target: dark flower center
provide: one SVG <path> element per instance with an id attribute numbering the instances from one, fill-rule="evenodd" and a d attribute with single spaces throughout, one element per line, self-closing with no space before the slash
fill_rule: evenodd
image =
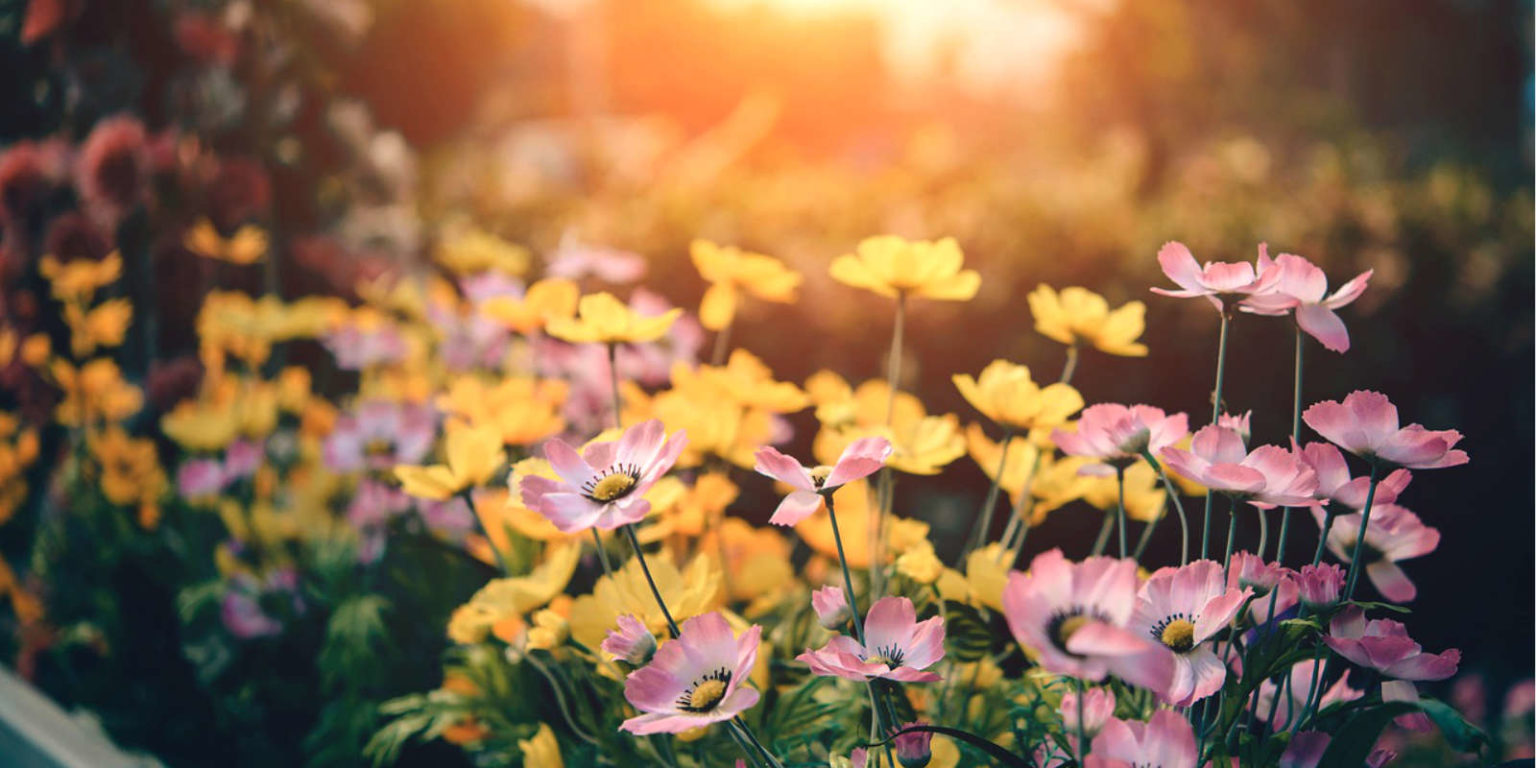
<path id="1" fill-rule="evenodd" d="M 724 697 L 732 676 L 731 672 L 723 667 L 706 674 L 681 694 L 678 700 L 678 707 L 685 712 L 701 713 L 710 711 L 717 707 Z"/>

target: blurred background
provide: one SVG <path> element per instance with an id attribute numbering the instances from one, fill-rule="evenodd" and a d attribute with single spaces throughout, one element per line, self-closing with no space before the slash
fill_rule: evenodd
<path id="1" fill-rule="evenodd" d="M 831 368 L 854 380 L 880 376 L 890 332 L 889 303 L 831 283 L 825 265 L 869 234 L 957 238 L 984 285 L 972 303 L 916 303 L 908 324 L 906 386 L 935 411 L 975 418 L 948 379 L 1002 357 L 1054 378 L 1063 349 L 1035 334 L 1023 296 L 1037 284 L 1089 286 L 1116 305 L 1135 298 L 1148 304 L 1145 360 L 1086 355 L 1074 381 L 1089 401 L 1147 402 L 1200 415 L 1209 402 L 1217 318 L 1204 304 L 1150 296 L 1147 287 L 1165 283 L 1153 257 L 1163 241 L 1183 240 L 1201 260 L 1253 259 L 1260 241 L 1323 265 L 1333 285 L 1373 268 L 1370 290 L 1343 313 L 1355 346 L 1346 356 L 1309 349 L 1306 400 L 1335 399 L 1362 387 L 1389 393 L 1407 420 L 1463 431 L 1471 465 L 1419 478 L 1403 501 L 1444 534 L 1438 552 L 1405 565 L 1419 586 L 1413 635 L 1428 648 L 1459 647 L 1488 707 L 1532 671 L 1533 465 L 1532 3 L 1513 0 L 478 0 L 0 0 L 0 146 L 53 137 L 79 142 L 105 117 L 136 115 L 158 157 L 214 152 L 219 160 L 196 167 L 195 205 L 221 224 L 257 218 L 274 242 L 266 268 L 232 273 L 187 252 L 178 229 L 143 233 L 136 242 L 162 297 L 159 326 L 135 329 L 125 370 L 146 377 L 153 361 L 194 353 L 195 290 L 202 285 L 350 296 L 361 278 L 423 264 L 440 229 L 465 219 L 542 255 L 576 243 L 644 254 L 649 289 L 694 308 L 705 287 L 687 258 L 696 236 L 777 256 L 808 277 L 797 305 L 748 305 L 732 340 L 760 355 L 783 381 Z M 1282 443 L 1289 433 L 1291 327 L 1281 321 L 1238 317 L 1226 391 L 1231 410 L 1254 409 L 1254 440 Z M 43 222 L 15 165 L 1 164 L 7 320 L 36 319 L 25 264 L 39 252 L 89 256 L 105 242 L 87 221 Z M 957 549 L 986 480 L 964 459 L 939 478 L 904 485 L 906 510 L 933 523 L 936 540 Z M 1099 516 L 1056 514 L 1030 539 L 1030 550 L 1091 538 Z M 0 551 L 24 550 L 25 530 L 0 527 Z M 1294 546 L 1311 551 L 1316 529 L 1303 524 Z M 807 445 L 814 422 L 806 412 L 794 422 Z"/>

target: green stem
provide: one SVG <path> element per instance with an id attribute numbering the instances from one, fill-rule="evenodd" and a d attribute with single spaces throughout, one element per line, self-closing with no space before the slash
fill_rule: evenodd
<path id="1" fill-rule="evenodd" d="M 1316 566 L 1320 563 L 1325 546 L 1336 516 L 1332 511 L 1331 504 L 1325 514 L 1325 518 L 1320 532 L 1318 544 L 1316 548 L 1312 562 L 1312 566 Z"/>
<path id="2" fill-rule="evenodd" d="M 1117 466 L 1116 471 L 1118 496 L 1117 501 L 1117 517 L 1119 557 L 1123 559 L 1128 555 L 1127 532 L 1127 523 L 1125 507 L 1125 493 L 1124 468 Z"/>
<path id="3" fill-rule="evenodd" d="M 845 597 L 852 616 L 858 640 L 862 646 L 865 641 L 863 623 L 855 594 L 851 575 L 834 509 L 832 494 L 823 494 L 825 501 L 844 580 Z"/>
<path id="4" fill-rule="evenodd" d="M 680 630 L 669 610 L 650 571 L 642 549 L 635 532 L 633 524 L 626 524 L 622 526 L 639 562 L 646 580 L 674 638 L 680 635 Z"/>
<path id="5" fill-rule="evenodd" d="M 1215 386 L 1213 393 L 1211 424 L 1216 424 L 1220 416 L 1224 385 L 1225 368 L 1229 321 L 1229 311 L 1224 308 L 1221 313 Z M 1210 535 L 1214 500 L 1211 492 L 1207 489 L 1204 519 L 1204 529 L 1202 534 L 1201 559 L 1208 559 L 1210 550 Z"/>
<path id="6" fill-rule="evenodd" d="M 717 367 L 724 364 L 729 348 L 729 341 L 734 323 L 734 316 L 731 321 L 716 334 L 711 359 L 711 365 Z"/>
<path id="7" fill-rule="evenodd" d="M 1059 378 L 1059 383 L 1069 383 L 1073 377 L 1078 363 L 1079 355 L 1079 347 L 1075 341 L 1068 346 L 1063 370 Z"/>
<path id="8" fill-rule="evenodd" d="M 1229 575 L 1230 571 L 1230 559 L 1234 548 L 1236 527 L 1236 517 L 1238 509 L 1238 503 L 1235 499 L 1231 499 L 1229 509 L 1229 523 L 1226 542 L 1225 553 L 1223 561 L 1224 576 Z"/>
<path id="9" fill-rule="evenodd" d="M 1101 527 L 1092 550 L 1089 556 L 1098 556 L 1102 554 L 1107 545 L 1114 526 L 1115 518 L 1115 514 L 1113 510 L 1106 510 L 1104 513 Z"/>
<path id="10" fill-rule="evenodd" d="M 491 550 L 504 577 L 512 575 L 504 556 L 499 548 L 495 545 L 484 524 L 477 512 L 469 489 L 465 489 L 459 494 L 471 511 L 471 515 L 480 531 L 481 535 L 485 537 L 487 545 Z"/>
<path id="11" fill-rule="evenodd" d="M 1144 449 L 1141 455 L 1158 473 L 1168 497 L 1173 501 L 1181 523 L 1181 550 L 1180 567 L 1187 565 L 1189 549 L 1189 527 L 1186 513 L 1182 505 L 1179 489 L 1171 482 L 1163 467 L 1152 455 L 1149 449 Z"/>
<path id="12" fill-rule="evenodd" d="M 616 355 L 617 349 L 617 343 L 609 342 L 607 346 L 613 406 L 613 415 L 615 427 L 622 429 L 622 402 L 620 393 L 619 378 Z"/>
<path id="13" fill-rule="evenodd" d="M 1303 391 L 1303 361 L 1304 339 L 1303 333 L 1298 325 L 1295 334 L 1295 358 L 1293 392 L 1292 444 L 1299 447 Z M 1287 505 L 1283 510 L 1276 557 L 1276 563 L 1283 565 L 1288 539 L 1289 528 L 1294 508 Z"/>
<path id="14" fill-rule="evenodd" d="M 960 555 L 959 562 L 963 563 L 970 552 L 984 543 L 989 533 L 1002 479 L 1013 434 L 1012 428 L 1005 426 L 1002 441 L 998 465 L 982 507 L 978 514 L 977 523 Z"/>
<path id="15" fill-rule="evenodd" d="M 1268 527 L 1266 510 L 1256 508 L 1256 512 L 1259 524 L 1260 532 L 1258 547 L 1256 554 L 1262 560 L 1267 547 L 1268 539 Z"/>
<path id="16" fill-rule="evenodd" d="M 1165 502 L 1158 515 L 1145 525 L 1140 536 L 1137 544 L 1133 551 L 1131 556 L 1133 560 L 1139 561 L 1150 541 L 1152 535 L 1161 519 L 1166 515 L 1166 510 L 1167 506 Z"/>
<path id="17" fill-rule="evenodd" d="M 1080 765 L 1091 750 L 1085 734 L 1084 709 L 1085 689 L 1082 679 L 1073 677 L 1077 695 L 1077 720 L 1076 725 L 1077 747 L 1077 755 Z"/>
<path id="18" fill-rule="evenodd" d="M 878 513 L 870 531 L 869 593 L 872 601 L 878 598 L 883 588 L 881 571 L 883 566 L 886 522 L 892 512 L 894 500 L 894 478 L 890 466 L 881 469 L 878 486 Z M 899 389 L 902 364 L 902 350 L 904 337 L 906 294 L 898 292 L 887 372 L 888 394 L 885 421 L 886 428 L 892 427 L 896 397 Z"/>
<path id="19" fill-rule="evenodd" d="M 1351 553 L 1351 560 L 1343 599 L 1346 603 L 1352 599 L 1358 579 L 1364 557 L 1364 546 L 1377 486 L 1380 466 L 1378 461 L 1372 458 L 1368 492 L 1362 514 L 1361 522 L 1354 549 Z"/>
<path id="20" fill-rule="evenodd" d="M 612 576 L 611 566 L 608 562 L 604 546 L 597 528 L 595 526 L 591 531 L 596 550 L 596 556 L 603 569 L 604 574 L 611 580 Z"/>

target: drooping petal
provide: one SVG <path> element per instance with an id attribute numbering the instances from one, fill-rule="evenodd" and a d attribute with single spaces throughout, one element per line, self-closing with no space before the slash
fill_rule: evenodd
<path id="1" fill-rule="evenodd" d="M 1321 304 L 1301 304 L 1296 309 L 1295 318 L 1301 329 L 1319 341 L 1325 348 L 1338 353 L 1347 352 L 1350 346 L 1348 331 L 1341 318 L 1331 309 Z"/>
<path id="2" fill-rule="evenodd" d="M 815 513 L 821 508 L 823 501 L 821 496 L 811 491 L 796 490 L 784 497 L 769 520 L 770 524 L 785 526 L 793 526 Z"/>
<path id="3" fill-rule="evenodd" d="M 817 487 L 806 468 L 797 461 L 770 446 L 765 446 L 758 449 L 755 454 L 756 462 L 754 469 L 758 473 L 774 478 L 802 491 L 814 492 Z"/>

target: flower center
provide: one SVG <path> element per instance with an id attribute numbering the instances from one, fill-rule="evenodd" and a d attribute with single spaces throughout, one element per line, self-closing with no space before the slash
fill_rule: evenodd
<path id="1" fill-rule="evenodd" d="M 1195 625 L 1186 618 L 1175 618 L 1167 623 L 1158 635 L 1158 639 L 1171 649 L 1180 653 L 1189 651 L 1194 645 Z"/>
<path id="2" fill-rule="evenodd" d="M 637 486 L 640 472 L 637 466 L 619 465 L 610 469 L 608 474 L 596 479 L 588 480 L 583 486 L 583 492 L 590 499 L 599 503 L 612 502 L 627 495 Z"/>
<path id="3" fill-rule="evenodd" d="M 825 465 L 819 465 L 813 468 L 808 472 L 814 483 L 817 488 L 821 488 L 829 477 L 833 468 Z"/>
<path id="4" fill-rule="evenodd" d="M 893 670 L 901 666 L 904 660 L 904 651 L 900 648 L 893 645 L 877 648 L 873 654 L 866 657 L 865 662 L 875 664 L 882 664 Z"/>
<path id="5" fill-rule="evenodd" d="M 678 702 L 679 708 L 687 712 L 697 713 L 710 711 L 717 707 L 724 697 L 731 677 L 731 672 L 722 668 L 709 673 L 681 695 Z"/>
<path id="6" fill-rule="evenodd" d="M 1089 617 L 1079 614 L 1068 617 L 1061 621 L 1056 631 L 1058 643 L 1064 648 L 1074 634 L 1089 622 Z"/>

